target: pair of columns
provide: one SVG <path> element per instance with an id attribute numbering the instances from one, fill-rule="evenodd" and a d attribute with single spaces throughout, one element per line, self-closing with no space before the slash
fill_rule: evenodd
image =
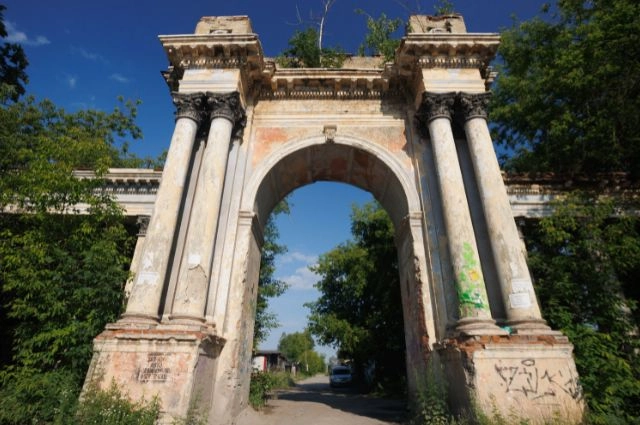
<path id="1" fill-rule="evenodd" d="M 470 212 L 451 124 L 454 117 L 462 119 L 487 227 L 506 314 L 506 325 L 517 333 L 533 333 L 546 332 L 550 329 L 542 318 L 512 212 L 487 124 L 487 109 L 490 93 L 469 94 L 465 93 L 437 93 L 425 92 L 417 116 L 419 123 L 427 128 L 432 146 L 441 195 L 445 226 L 457 293 L 459 309 L 458 331 L 465 334 L 482 334 L 505 333 L 497 327 L 491 313 Z"/>
<path id="2" fill-rule="evenodd" d="M 208 134 L 199 173 L 191 178 L 197 178 L 192 208 L 189 214 L 184 250 L 180 261 L 175 297 L 170 318 L 180 321 L 204 323 L 205 312 L 215 236 L 221 202 L 230 144 L 234 138 L 239 138 L 246 122 L 246 117 L 238 92 L 225 94 L 211 93 L 172 94 L 173 101 L 176 106 L 176 122 L 153 212 L 134 279 L 126 310 L 122 317 L 121 322 L 132 322 L 155 323 L 159 321 L 160 305 L 165 291 L 173 246 L 188 179 L 189 167 L 197 135 L 204 125 L 208 125 Z"/>

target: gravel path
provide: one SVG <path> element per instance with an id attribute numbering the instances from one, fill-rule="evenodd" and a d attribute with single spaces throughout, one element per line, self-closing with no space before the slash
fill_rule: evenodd
<path id="1" fill-rule="evenodd" d="M 278 392 L 277 399 L 270 400 L 266 408 L 259 412 L 249 408 L 242 413 L 236 425 L 363 425 L 400 424 L 406 415 L 405 402 L 400 400 L 388 400 L 360 394 L 349 388 L 341 389 L 330 389 L 327 376 L 319 375 L 299 382 L 296 387 Z"/>

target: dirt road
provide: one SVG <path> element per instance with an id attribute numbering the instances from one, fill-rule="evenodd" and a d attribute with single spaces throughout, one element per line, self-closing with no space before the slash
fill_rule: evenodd
<path id="1" fill-rule="evenodd" d="M 299 382 L 295 388 L 281 391 L 277 394 L 277 399 L 270 400 L 267 407 L 261 412 L 256 412 L 249 408 L 241 416 L 236 425 L 363 425 L 400 424 L 405 417 L 406 413 L 404 401 L 382 399 L 366 395 L 362 395 L 350 388 L 340 389 L 330 389 L 328 381 L 328 377 L 319 375 Z"/>

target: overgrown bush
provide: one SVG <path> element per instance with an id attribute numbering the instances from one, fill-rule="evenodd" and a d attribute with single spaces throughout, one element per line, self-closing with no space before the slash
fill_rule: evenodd
<path id="1" fill-rule="evenodd" d="M 149 401 L 143 400 L 136 402 L 131 401 L 127 395 L 120 390 L 114 381 L 107 390 L 101 390 L 94 386 L 90 387 L 85 393 L 73 418 L 66 418 L 58 423 L 63 424 L 90 425 L 154 425 L 159 415 L 160 405 L 159 400 L 155 397 Z"/>
<path id="2" fill-rule="evenodd" d="M 288 388 L 294 384 L 293 380 L 288 372 L 256 372 L 251 375 L 249 401 L 250 405 L 255 409 L 260 409 L 265 406 L 271 392 L 276 389 Z"/>
<path id="3" fill-rule="evenodd" d="M 328 48 L 320 47 L 319 42 L 319 32 L 314 28 L 308 28 L 303 31 L 298 31 L 289 39 L 289 48 L 276 58 L 277 64 L 284 68 L 340 68 L 346 59 L 346 55 L 340 48 Z"/>

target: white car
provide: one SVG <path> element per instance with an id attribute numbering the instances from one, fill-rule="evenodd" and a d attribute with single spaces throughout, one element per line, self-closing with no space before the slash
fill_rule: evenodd
<path id="1" fill-rule="evenodd" d="M 347 386 L 351 385 L 352 381 L 352 373 L 350 368 L 346 366 L 337 366 L 332 369 L 329 377 L 330 381 L 330 385 L 332 388 L 340 386 Z"/>

